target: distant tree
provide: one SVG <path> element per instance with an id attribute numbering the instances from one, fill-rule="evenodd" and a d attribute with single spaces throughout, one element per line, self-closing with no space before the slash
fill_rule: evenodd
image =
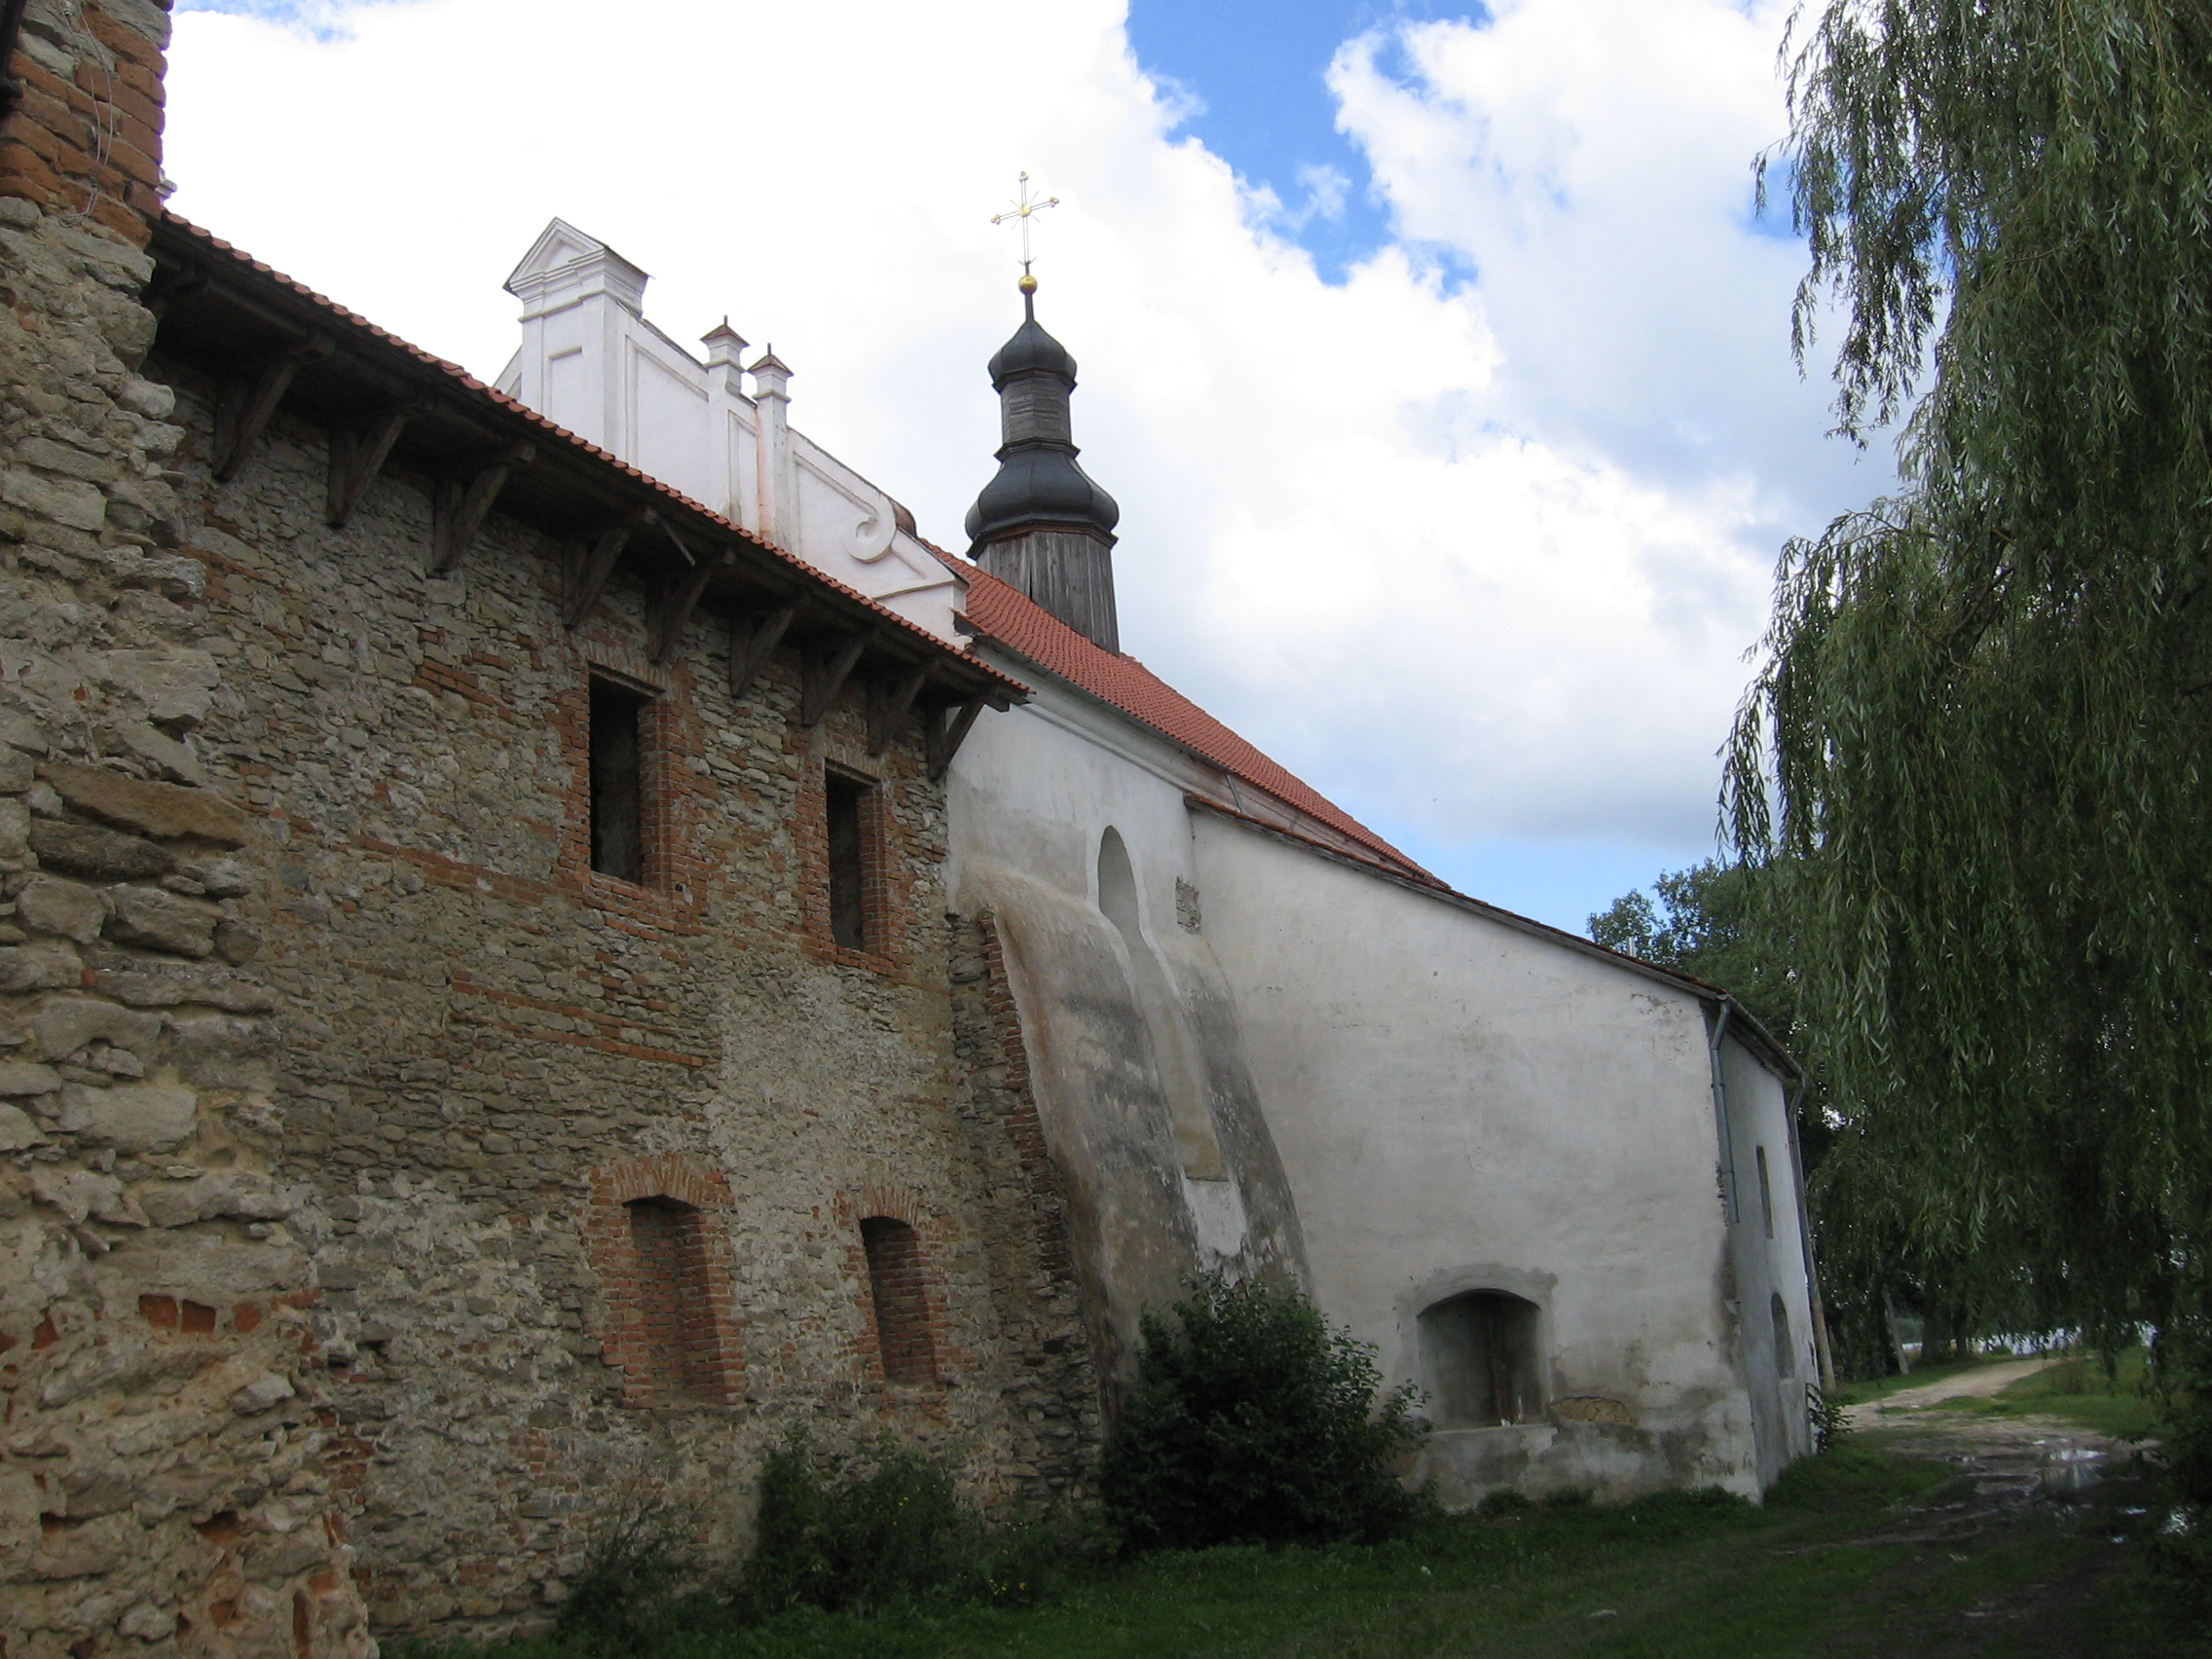
<path id="1" fill-rule="evenodd" d="M 1822 0 L 1789 61 L 1788 190 L 1812 253 L 1796 314 L 1800 358 L 1831 294 L 1841 305 L 1838 417 L 1855 436 L 1902 416 L 1901 492 L 1785 550 L 1763 665 L 1742 706 L 1727 756 L 1726 822 L 1801 976 L 1803 1024 L 1835 1098 L 1846 1099 L 1901 1237 L 1974 1275 L 1975 1294 L 2118 1340 L 2143 1320 L 2173 1333 L 2204 1319 L 2212 1189 L 2212 6 L 2185 0 Z"/>
<path id="2" fill-rule="evenodd" d="M 1786 950 L 1767 929 L 1767 916 L 1758 910 L 1752 887 L 1759 870 L 1709 861 L 1683 869 L 1661 873 L 1652 884 L 1657 901 L 1639 888 L 1619 898 L 1604 911 L 1588 917 L 1588 936 L 1600 944 L 1655 964 L 1676 969 L 1729 991 L 1781 1040 L 1789 1041 L 1796 1022 L 1796 990 Z"/>

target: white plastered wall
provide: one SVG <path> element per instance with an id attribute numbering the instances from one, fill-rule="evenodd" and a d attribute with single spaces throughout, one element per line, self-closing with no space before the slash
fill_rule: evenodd
<path id="1" fill-rule="evenodd" d="M 1329 1317 L 1375 1346 L 1391 1382 L 1428 1382 L 1417 1320 L 1424 1309 L 1466 1290 L 1500 1290 L 1537 1304 L 1544 1417 L 1525 1424 L 1438 1431 L 1422 1467 L 1448 1504 L 1467 1503 L 1492 1487 L 1586 1488 L 1616 1497 L 1660 1487 L 1714 1484 L 1755 1495 L 1804 1444 L 1801 1390 L 1791 1428 L 1773 1373 L 1772 1340 L 1737 1311 L 1783 1286 L 1795 1331 L 1806 1331 L 1803 1275 L 1786 1162 L 1773 1164 L 1777 1237 L 1725 1222 L 1715 1181 L 1717 1143 L 1705 1005 L 1688 989 L 1204 811 L 1195 814 L 1195 853 L 1208 939 L 1234 990 L 1253 1072 L 1299 1211 L 1315 1296 Z M 1724 1043 L 1739 1136 L 1774 1134 L 1782 1123 L 1781 1080 L 1732 1039 Z"/>

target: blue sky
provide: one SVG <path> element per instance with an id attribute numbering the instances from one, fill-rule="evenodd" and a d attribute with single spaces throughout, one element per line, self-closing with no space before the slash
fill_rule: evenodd
<path id="1" fill-rule="evenodd" d="M 1408 0 L 1395 5 L 1356 0 L 1131 0 L 1127 22 L 1128 39 L 1141 66 L 1170 84 L 1185 100 L 1184 128 L 1252 183 L 1270 187 L 1284 208 L 1276 225 L 1311 253 L 1326 276 L 1341 281 L 1350 264 L 1371 256 L 1390 239 L 1387 208 L 1374 194 L 1365 156 L 1337 126 L 1338 105 L 1325 80 L 1331 60 L 1346 40 L 1408 21 L 1484 18 L 1484 8 Z"/>
<path id="2" fill-rule="evenodd" d="M 614 31 L 597 0 L 179 0 L 167 161 L 181 211 L 422 345 L 495 376 L 516 338 L 502 277 L 553 213 L 611 242 L 654 275 L 647 313 L 679 340 L 730 317 L 797 369 L 793 422 L 899 496 L 943 544 L 991 468 L 996 414 L 980 366 L 1013 319 L 1011 239 L 988 224 L 1023 168 L 1062 203 L 1039 238 L 1043 314 L 1084 365 L 1075 417 L 1087 465 L 1124 508 L 1117 562 L 1126 648 L 1278 759 L 1468 893 L 1571 929 L 1629 887 L 1714 852 L 1718 751 L 1765 617 L 1776 551 L 1889 484 L 1889 457 L 1830 442 L 1823 367 L 1802 379 L 1788 355 L 1788 304 L 1805 257 L 1778 221 L 1752 217 L 1751 160 L 1785 130 L 1774 58 L 1788 0 L 1486 0 L 1486 5 L 1083 0 L 628 0 Z"/>

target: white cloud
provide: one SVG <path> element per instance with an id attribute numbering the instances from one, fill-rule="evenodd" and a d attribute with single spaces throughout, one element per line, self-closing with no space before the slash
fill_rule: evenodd
<path id="1" fill-rule="evenodd" d="M 804 6 L 743 0 L 424 0 L 354 11 L 342 38 L 316 38 L 254 17 L 180 14 L 172 61 L 169 164 L 179 210 L 411 339 L 491 374 L 515 338 L 501 277 L 555 212 L 656 273 L 647 311 L 680 339 L 729 316 L 796 368 L 794 421 L 915 507 L 925 533 L 947 544 L 991 466 L 996 416 L 981 364 L 1015 320 L 1012 238 L 988 225 L 1022 166 L 1064 204 L 1039 223 L 1040 312 L 1083 363 L 1076 418 L 1088 467 L 1122 500 L 1124 642 L 1325 791 L 1435 837 L 1601 835 L 1695 850 L 1711 833 L 1714 762 L 1781 535 L 1877 487 L 1820 451 L 1822 390 L 1798 387 L 1786 358 L 1786 308 L 1799 254 L 1747 223 L 1750 154 L 1781 130 L 1771 61 L 1781 8 L 1708 0 L 1551 0 L 1498 6 L 1495 24 L 1408 27 L 1400 79 L 1375 37 L 1347 46 L 1331 81 L 1406 238 L 1331 287 L 1214 156 L 1173 130 L 1179 108 L 1134 67 L 1116 0 Z"/>

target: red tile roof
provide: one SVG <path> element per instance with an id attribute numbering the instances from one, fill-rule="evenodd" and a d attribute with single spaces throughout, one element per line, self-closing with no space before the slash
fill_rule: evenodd
<path id="1" fill-rule="evenodd" d="M 470 375 L 466 370 L 393 334 L 174 212 L 164 209 L 162 224 L 263 278 L 291 291 L 339 322 L 447 376 L 467 393 L 522 418 L 567 445 L 622 473 L 768 553 L 809 578 L 871 608 L 885 621 L 941 650 L 952 652 L 998 681 L 1019 697 L 1029 689 L 925 628 L 822 571 L 818 567 L 695 501 L 666 484 L 554 423 L 536 411 Z"/>
<path id="2" fill-rule="evenodd" d="M 1040 607 L 1013 585 L 967 561 L 947 559 L 968 581 L 966 613 L 977 630 L 1014 652 L 1151 727 L 1247 785 L 1349 839 L 1379 862 L 1438 887 L 1442 882 L 1156 676 L 1135 658 L 1109 651 Z"/>

